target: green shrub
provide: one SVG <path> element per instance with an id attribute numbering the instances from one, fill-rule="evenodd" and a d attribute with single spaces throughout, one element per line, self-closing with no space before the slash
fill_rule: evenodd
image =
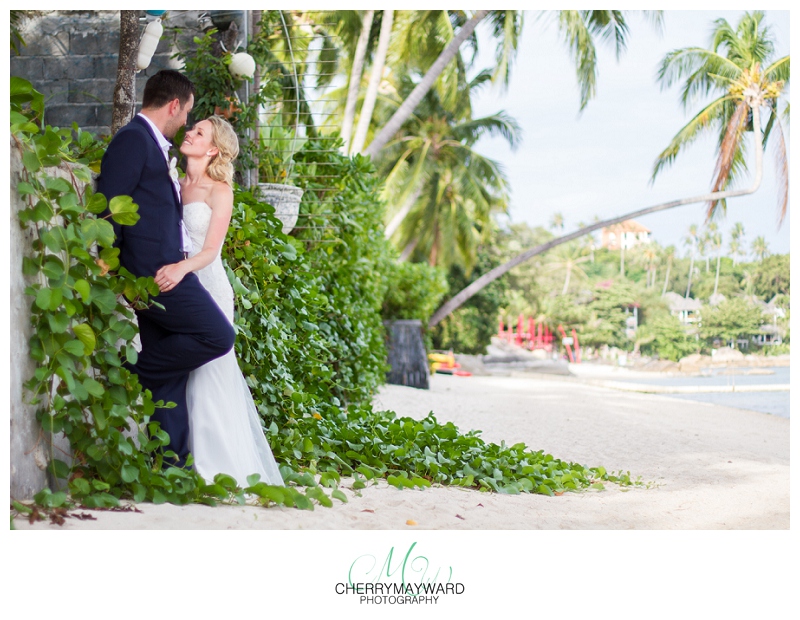
<path id="1" fill-rule="evenodd" d="M 448 288 L 444 274 L 441 269 L 424 263 L 395 262 L 391 264 L 387 277 L 387 291 L 383 302 L 381 314 L 384 320 L 409 319 L 418 319 L 425 325 L 437 307 Z"/>

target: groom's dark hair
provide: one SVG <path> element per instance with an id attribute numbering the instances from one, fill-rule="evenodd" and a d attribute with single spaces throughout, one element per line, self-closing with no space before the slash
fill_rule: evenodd
<path id="1" fill-rule="evenodd" d="M 165 69 L 158 72 L 149 78 L 145 85 L 142 102 L 142 108 L 160 108 L 177 98 L 183 108 L 188 101 L 190 96 L 195 94 L 195 87 L 191 80 L 178 71 Z"/>

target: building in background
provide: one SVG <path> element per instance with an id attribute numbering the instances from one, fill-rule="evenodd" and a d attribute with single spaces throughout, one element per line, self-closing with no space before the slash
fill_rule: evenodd
<path id="1" fill-rule="evenodd" d="M 634 220 L 625 220 L 627 221 L 607 227 L 602 228 L 601 235 L 601 247 L 611 250 L 619 250 L 622 246 L 625 250 L 650 242 L 650 230 Z"/>

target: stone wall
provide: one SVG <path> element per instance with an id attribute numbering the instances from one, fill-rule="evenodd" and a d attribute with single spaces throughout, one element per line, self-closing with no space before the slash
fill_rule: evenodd
<path id="1" fill-rule="evenodd" d="M 20 55 L 11 52 L 10 75 L 28 79 L 46 98 L 45 123 L 57 127 L 70 127 L 74 121 L 83 129 L 98 135 L 110 133 L 114 87 L 116 79 L 119 44 L 119 11 L 35 11 L 23 19 L 20 25 L 20 32 L 26 45 L 20 47 Z M 150 66 L 136 76 L 137 100 L 140 104 L 145 81 L 148 77 L 162 68 L 179 68 L 178 62 L 171 57 L 175 50 L 167 29 L 159 44 Z M 169 24 L 188 28 L 186 34 L 189 38 L 197 33 L 197 12 L 187 12 L 170 19 Z M 140 27 L 142 32 L 146 22 L 141 18 Z"/>
<path id="2" fill-rule="evenodd" d="M 16 190 L 23 170 L 20 152 L 12 138 L 10 152 L 10 336 L 10 494 L 13 499 L 30 499 L 45 486 L 58 487 L 57 481 L 48 477 L 46 469 L 55 452 L 60 460 L 69 462 L 69 444 L 63 435 L 51 437 L 44 434 L 36 418 L 36 406 L 30 404 L 31 395 L 24 387 L 24 383 L 32 377 L 36 369 L 36 364 L 29 354 L 29 340 L 33 333 L 30 310 L 33 299 L 25 294 L 25 289 L 31 282 L 22 273 L 23 256 L 32 256 L 31 246 L 36 234 L 34 225 L 21 226 L 18 217 L 19 211 L 24 208 L 24 201 Z M 49 173 L 69 178 L 68 172 L 48 169 Z"/>

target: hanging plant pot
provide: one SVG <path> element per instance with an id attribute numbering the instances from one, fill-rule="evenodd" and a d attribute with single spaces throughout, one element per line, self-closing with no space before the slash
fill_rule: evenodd
<path id="1" fill-rule="evenodd" d="M 275 208 L 275 215 L 283 224 L 282 232 L 286 234 L 290 233 L 294 228 L 298 219 L 300 203 L 303 195 L 303 190 L 295 186 L 272 183 L 259 183 L 258 186 L 260 196 L 263 201 L 271 205 Z"/>

